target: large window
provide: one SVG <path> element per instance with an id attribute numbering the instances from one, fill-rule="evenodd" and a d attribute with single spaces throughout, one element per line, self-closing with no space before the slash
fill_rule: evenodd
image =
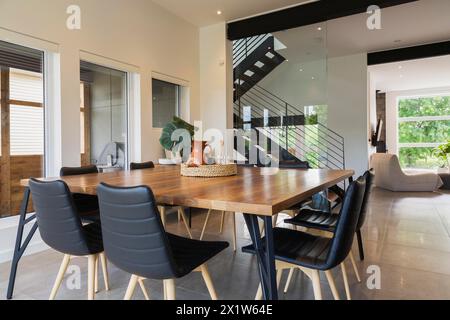
<path id="1" fill-rule="evenodd" d="M 80 77 L 81 81 L 80 86 L 80 121 L 81 143 L 80 147 L 82 164 L 95 164 L 101 170 L 106 171 L 117 170 L 125 168 L 127 163 L 128 121 L 127 73 L 117 70 L 82 61 L 81 64 Z"/>
<path id="2" fill-rule="evenodd" d="M 153 117 L 153 128 L 163 128 L 168 122 L 172 121 L 173 117 L 179 115 L 180 99 L 181 90 L 179 85 L 174 84 L 167 82 L 155 79 L 152 80 L 152 81 Z"/>
<path id="3" fill-rule="evenodd" d="M 32 177 L 40 177 L 45 175 L 44 168 L 44 109 L 43 52 L 36 50 L 0 41 L 0 69 L 1 73 L 0 80 L 1 96 L 0 105 L 1 117 L 0 172 L 0 217 L 10 216 L 19 212 L 23 189 L 20 185 L 20 179 Z"/>
<path id="4" fill-rule="evenodd" d="M 409 168 L 426 168 L 433 169 L 438 167 L 442 164 L 433 154 L 433 149 L 446 141 L 450 138 L 450 95 L 448 96 L 440 96 L 409 98 L 405 98 L 399 99 L 398 108 L 398 124 L 399 156 L 402 167 Z"/>

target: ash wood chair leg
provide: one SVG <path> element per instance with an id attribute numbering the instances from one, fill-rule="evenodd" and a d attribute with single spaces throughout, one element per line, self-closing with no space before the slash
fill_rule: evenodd
<path id="1" fill-rule="evenodd" d="M 237 238 L 236 221 L 236 214 L 233 212 L 231 212 L 232 216 L 232 220 L 233 236 L 233 247 L 235 253 L 237 250 Z"/>
<path id="2" fill-rule="evenodd" d="M 144 281 L 144 278 L 138 278 L 138 282 L 140 286 L 142 292 L 146 300 L 150 300 L 150 298 L 146 289 Z"/>
<path id="3" fill-rule="evenodd" d="M 341 266 L 342 272 L 345 289 L 347 298 L 347 300 L 351 300 L 351 294 L 349 286 L 348 278 L 345 263 L 343 262 L 342 261 Z"/>
<path id="4" fill-rule="evenodd" d="M 188 234 L 191 240 L 192 238 L 193 240 L 193 236 L 192 235 L 189 227 L 187 218 L 183 209 L 183 208 L 180 207 L 178 210 L 178 215 L 181 216 L 181 220 L 182 219 Z"/>
<path id="5" fill-rule="evenodd" d="M 331 271 L 329 270 L 327 270 L 326 272 L 325 270 L 325 274 L 331 289 L 333 296 L 335 300 L 340 300 L 340 297 L 337 289 L 335 283 L 334 278 Z"/>
<path id="6" fill-rule="evenodd" d="M 138 282 L 139 277 L 135 275 L 132 275 L 130 281 L 128 285 L 124 299 L 125 300 L 131 300 L 133 294 L 135 290 L 136 286 Z"/>
<path id="7" fill-rule="evenodd" d="M 97 255 L 89 255 L 88 258 L 88 300 L 94 300 L 95 292 L 95 267 L 97 259 Z"/>
<path id="8" fill-rule="evenodd" d="M 217 294 L 213 285 L 213 283 L 210 274 L 206 265 L 204 263 L 200 268 L 202 275 L 208 290 L 212 300 L 218 300 Z"/>
<path id="9" fill-rule="evenodd" d="M 107 260 L 105 255 L 103 251 L 102 253 L 99 254 L 99 255 L 102 267 L 102 271 L 104 280 L 105 290 L 108 291 L 109 291 L 109 278 L 107 264 Z"/>
<path id="10" fill-rule="evenodd" d="M 221 214 L 221 221 L 219 233 L 222 234 L 223 232 L 224 223 L 225 217 L 225 211 L 222 211 Z"/>
<path id="11" fill-rule="evenodd" d="M 290 268 L 289 274 L 284 288 L 284 293 L 287 293 L 290 285 L 290 283 L 292 280 L 293 275 L 295 270 L 295 268 Z"/>
<path id="12" fill-rule="evenodd" d="M 168 280 L 164 280 L 165 284 L 166 296 L 166 300 L 176 300 L 175 285 L 175 280 L 173 279 L 166 279 Z"/>
<path id="13" fill-rule="evenodd" d="M 63 260 L 60 266 L 55 282 L 50 295 L 49 300 L 54 300 L 55 297 L 63 279 L 66 272 L 68 266 L 70 262 L 71 256 L 66 254 L 65 256 L 64 254 Z"/>
<path id="14" fill-rule="evenodd" d="M 275 228 L 277 224 L 278 218 L 278 216 L 280 215 L 276 214 L 272 217 L 272 224 L 274 228 Z"/>
<path id="15" fill-rule="evenodd" d="M 358 268 L 357 267 L 355 259 L 353 254 L 350 250 L 350 252 L 349 256 L 355 273 L 357 280 L 360 284 L 361 280 Z"/>
<path id="16" fill-rule="evenodd" d="M 166 222 L 166 208 L 164 206 L 160 206 L 159 208 L 161 220 L 164 228 L 165 228 Z"/>
<path id="17" fill-rule="evenodd" d="M 97 255 L 95 258 L 95 262 L 94 285 L 94 292 L 97 293 L 98 293 L 98 272 L 99 258 Z"/>
<path id="18" fill-rule="evenodd" d="M 322 300 L 322 295 L 320 282 L 320 278 L 319 271 L 317 270 L 311 270 L 311 273 L 313 285 L 314 295 L 316 300 Z"/>
<path id="19" fill-rule="evenodd" d="M 200 240 L 202 240 L 208 223 L 212 210 L 210 209 L 209 209 L 204 223 L 200 238 Z"/>
<path id="20" fill-rule="evenodd" d="M 167 294 L 166 283 L 167 282 L 163 281 L 163 299 L 166 300 L 167 300 Z"/>

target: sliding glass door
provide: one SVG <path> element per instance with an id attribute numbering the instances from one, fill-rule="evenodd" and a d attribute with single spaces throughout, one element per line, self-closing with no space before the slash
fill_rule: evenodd
<path id="1" fill-rule="evenodd" d="M 82 61 L 81 64 L 80 76 L 81 80 L 80 87 L 80 93 L 81 103 L 80 107 L 81 143 L 81 162 L 83 165 L 94 164 L 98 166 L 100 170 L 105 171 L 120 170 L 126 168 L 128 151 L 127 150 L 128 139 L 127 116 L 128 112 L 127 83 L 127 73 L 113 69 Z"/>
<path id="2" fill-rule="evenodd" d="M 18 214 L 24 188 L 20 187 L 20 179 L 44 176 L 44 110 L 43 52 L 4 42 L 0 42 L 0 63 L 1 75 L 0 79 L 1 97 L 1 131 L 0 166 L 0 217 Z"/>

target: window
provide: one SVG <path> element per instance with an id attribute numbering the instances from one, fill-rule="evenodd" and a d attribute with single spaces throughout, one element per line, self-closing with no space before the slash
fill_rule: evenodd
<path id="1" fill-rule="evenodd" d="M 0 77 L 1 97 L 0 102 L 1 122 L 0 175 L 0 217 L 10 216 L 19 213 L 23 189 L 20 185 L 20 179 L 32 177 L 41 177 L 45 175 L 44 168 L 44 157 L 45 153 L 44 142 L 44 113 L 45 108 L 44 101 L 43 52 L 36 50 L 0 41 Z M 32 206 L 28 206 L 31 211 Z"/>
<path id="2" fill-rule="evenodd" d="M 37 155 L 44 155 L 44 114 L 42 105 L 43 101 L 43 83 L 42 74 L 28 71 L 10 68 L 10 73 L 10 137 L 10 155 L 14 156 Z"/>
<path id="3" fill-rule="evenodd" d="M 168 123 L 172 121 L 173 117 L 179 115 L 181 87 L 178 85 L 167 82 L 155 79 L 152 80 L 153 118 L 153 128 L 162 128 Z"/>
<path id="4" fill-rule="evenodd" d="M 90 164 L 94 164 L 98 166 L 100 170 L 107 171 L 121 169 L 125 168 L 127 163 L 128 123 L 127 73 L 117 70 L 93 64 L 85 61 L 81 61 L 80 77 L 81 81 L 80 86 L 80 145 L 81 163 L 85 165 Z"/>
<path id="5" fill-rule="evenodd" d="M 402 167 L 409 168 L 424 168 L 433 169 L 440 166 L 440 161 L 433 154 L 433 149 L 448 140 L 450 136 L 450 95 L 448 96 L 440 96 L 409 98 L 405 98 L 399 99 L 398 108 L 398 130 L 399 156 Z"/>

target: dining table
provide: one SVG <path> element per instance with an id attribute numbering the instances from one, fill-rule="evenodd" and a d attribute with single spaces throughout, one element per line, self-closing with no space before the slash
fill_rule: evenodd
<path id="1" fill-rule="evenodd" d="M 264 298 L 269 301 L 278 299 L 276 276 L 272 217 L 322 191 L 352 178 L 354 170 L 308 169 L 290 169 L 268 168 L 239 166 L 236 175 L 225 177 L 190 177 L 182 176 L 178 165 L 159 165 L 154 168 L 134 171 L 121 171 L 39 179 L 45 181 L 63 180 L 68 186 L 71 192 L 95 195 L 97 187 L 100 183 L 121 187 L 148 186 L 153 192 L 158 205 L 170 205 L 233 212 L 237 214 L 243 214 L 256 254 L 260 279 Z M 7 295 L 8 299 L 12 299 L 18 264 L 38 227 L 35 214 L 27 214 L 30 200 L 30 192 L 27 178 L 20 182 L 24 190 L 14 252 L 12 262 Z M 25 224 L 34 223 L 24 240 Z M 259 221 L 264 221 L 264 229 L 261 233 Z"/>

